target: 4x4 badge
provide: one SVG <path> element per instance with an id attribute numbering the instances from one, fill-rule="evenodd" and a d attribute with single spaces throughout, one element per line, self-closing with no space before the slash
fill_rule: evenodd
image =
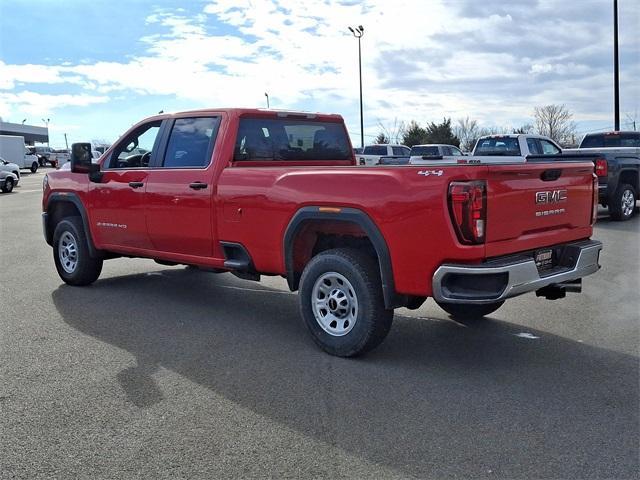
<path id="1" fill-rule="evenodd" d="M 438 176 L 442 176 L 443 172 L 442 170 L 423 170 L 416 172 L 420 175 L 427 176 L 433 175 Z"/>

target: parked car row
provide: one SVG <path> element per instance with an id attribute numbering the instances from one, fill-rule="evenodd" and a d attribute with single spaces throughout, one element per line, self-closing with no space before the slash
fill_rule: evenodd
<path id="1" fill-rule="evenodd" d="M 541 135 L 527 134 L 504 134 L 484 136 L 478 139 L 471 155 L 465 155 L 457 146 L 441 144 L 415 145 L 411 149 L 402 145 L 378 144 L 366 146 L 362 152 L 355 152 L 357 163 L 363 166 L 424 165 L 452 163 L 461 164 L 479 164 L 524 162 L 542 158 L 558 158 L 563 155 L 591 155 L 595 165 L 595 172 L 599 180 L 599 202 L 610 211 L 613 220 L 626 220 L 632 217 L 636 209 L 636 203 L 640 189 L 640 132 L 610 132 L 585 135 L 578 149 L 564 149 L 550 138 Z"/>

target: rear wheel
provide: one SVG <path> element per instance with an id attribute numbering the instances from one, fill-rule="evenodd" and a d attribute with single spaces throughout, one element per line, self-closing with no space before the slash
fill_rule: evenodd
<path id="1" fill-rule="evenodd" d="M 34 161 L 31 166 L 30 170 L 32 173 L 36 173 L 39 167 L 38 162 Z"/>
<path id="2" fill-rule="evenodd" d="M 438 302 L 438 305 L 455 319 L 466 320 L 472 320 L 479 319 L 496 311 L 503 305 L 504 301 L 497 302 L 486 304 L 469 304 L 447 303 L 442 303 Z"/>
<path id="3" fill-rule="evenodd" d="M 10 177 L 9 177 L 5 179 L 5 183 L 2 189 L 2 190 L 4 193 L 8 193 L 12 192 L 14 186 L 14 182 L 12 178 Z"/>
<path id="4" fill-rule="evenodd" d="M 81 221 L 79 217 L 67 217 L 59 222 L 55 229 L 53 239 L 53 252 L 55 265 L 59 275 L 63 281 L 70 285 L 81 286 L 93 283 L 100 275 L 103 263 L 103 259 L 90 256 L 87 238 Z"/>
<path id="5" fill-rule="evenodd" d="M 315 342 L 329 354 L 344 357 L 350 357 L 362 354 L 374 348 L 381 343 L 388 333 L 392 324 L 393 310 L 385 308 L 378 265 L 374 259 L 354 249 L 345 248 L 328 250 L 317 255 L 308 263 L 303 272 L 300 283 L 300 311 Z"/>
<path id="6" fill-rule="evenodd" d="M 614 220 L 621 221 L 630 219 L 633 215 L 637 198 L 636 190 L 629 184 L 620 184 L 609 203 L 609 208 L 611 216 Z"/>

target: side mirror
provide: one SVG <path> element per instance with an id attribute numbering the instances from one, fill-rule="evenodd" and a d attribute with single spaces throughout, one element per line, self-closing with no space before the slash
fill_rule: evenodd
<path id="1" fill-rule="evenodd" d="M 75 143 L 72 145 L 70 158 L 71 166 L 71 171 L 75 173 L 81 173 L 88 174 L 91 170 L 92 162 L 91 143 Z"/>

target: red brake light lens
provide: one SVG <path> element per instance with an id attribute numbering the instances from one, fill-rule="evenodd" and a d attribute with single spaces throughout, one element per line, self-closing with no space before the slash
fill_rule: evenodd
<path id="1" fill-rule="evenodd" d="M 593 189 L 592 212 L 592 216 L 591 223 L 592 225 L 596 224 L 598 212 L 599 196 L 598 181 L 598 177 L 594 175 L 593 178 Z"/>
<path id="2" fill-rule="evenodd" d="M 598 177 L 606 177 L 608 173 L 608 167 L 606 159 L 598 158 L 600 159 L 596 159 L 595 164 L 595 172 Z"/>
<path id="3" fill-rule="evenodd" d="M 448 196 L 450 213 L 459 241 L 464 244 L 479 244 L 484 243 L 485 239 L 486 219 L 486 185 L 484 181 L 467 181 L 465 182 L 452 182 L 449 186 Z"/>

